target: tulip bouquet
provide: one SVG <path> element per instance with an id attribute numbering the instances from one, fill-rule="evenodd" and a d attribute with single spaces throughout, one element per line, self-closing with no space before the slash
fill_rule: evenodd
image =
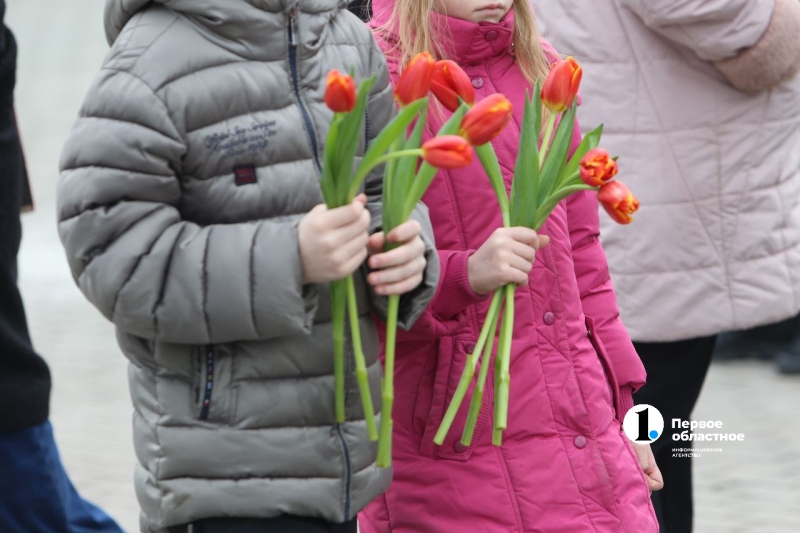
<path id="1" fill-rule="evenodd" d="M 537 81 L 532 97 L 526 98 L 519 151 L 509 198 L 497 157 L 489 141 L 511 118 L 511 103 L 500 94 L 493 95 L 476 104 L 466 115 L 460 132 L 473 144 L 494 189 L 506 227 L 527 227 L 538 231 L 558 204 L 573 193 L 589 190 L 598 191 L 598 200 L 618 223 L 629 224 L 640 203 L 620 181 L 611 181 L 618 171 L 616 160 L 598 146 L 602 133 L 602 126 L 588 133 L 570 157 L 569 153 L 577 109 L 576 98 L 582 75 L 581 67 L 571 57 L 554 65 L 542 88 Z M 498 324 L 500 328 L 495 361 L 495 389 L 493 445 L 501 446 L 503 432 L 507 427 L 510 380 L 510 358 L 514 319 L 514 300 L 516 285 L 510 284 L 495 291 L 473 354 L 469 354 L 462 376 L 434 440 L 437 445 L 442 444 L 474 377 L 479 361 L 481 366 L 461 441 L 466 447 L 471 444 L 481 406 Z M 454 62 L 442 62 L 443 81 L 434 85 L 434 93 L 445 107 L 452 108 L 454 102 L 474 102 L 474 93 L 468 85 L 468 78 Z"/>
<path id="2" fill-rule="evenodd" d="M 386 163 L 383 193 L 383 230 L 385 234 L 406 221 L 428 187 L 439 168 L 457 168 L 471 164 L 472 150 L 462 137 L 441 135 L 421 144 L 428 103 L 428 95 L 434 62 L 430 54 L 422 54 L 411 62 L 402 75 L 395 94 L 400 110 L 370 144 L 359 164 L 354 168 L 361 130 L 364 124 L 369 93 L 376 80 L 372 76 L 357 86 L 353 77 L 334 70 L 329 73 L 324 100 L 334 114 L 326 141 L 321 180 L 322 194 L 328 209 L 351 204 L 369 173 L 379 165 Z M 345 314 L 349 320 L 357 380 L 369 437 L 373 441 L 379 439 L 359 328 L 354 280 L 352 276 L 331 283 L 332 323 L 334 346 L 335 412 L 337 423 L 345 422 L 344 378 L 345 374 Z M 384 383 L 381 428 L 379 450 L 383 452 L 381 466 L 389 466 L 391 462 L 391 419 L 394 348 L 400 297 L 390 295 L 387 325 L 387 373 Z M 406 134 L 416 119 L 416 123 L 410 136 Z"/>
<path id="3" fill-rule="evenodd" d="M 440 168 L 460 168 L 470 165 L 472 160 L 472 148 L 463 137 L 455 135 L 467 107 L 460 110 L 443 126 L 435 137 L 421 145 L 428 109 L 428 97 L 434 72 L 435 63 L 430 53 L 421 53 L 411 60 L 396 84 L 395 97 L 402 113 L 419 102 L 423 102 L 422 107 L 416 111 L 418 120 L 409 135 L 396 139 L 392 149 L 393 153 L 423 157 L 421 166 L 416 159 L 407 158 L 390 161 L 385 168 L 383 195 L 383 230 L 385 235 L 409 219 L 414 208 L 420 201 Z M 380 436 L 378 446 L 377 466 L 388 468 L 391 464 L 392 424 L 392 412 L 394 397 L 393 381 L 398 315 L 400 297 L 396 295 L 389 296 L 385 347 L 385 376 L 383 386 Z M 394 246 L 387 241 L 387 251 Z"/>
<path id="4" fill-rule="evenodd" d="M 323 197 L 328 208 L 335 208 L 347 205 L 354 200 L 367 176 L 376 166 L 400 155 L 387 152 L 397 138 L 401 137 L 420 109 L 424 106 L 424 102 L 416 103 L 397 115 L 374 140 L 357 167 L 353 170 L 361 132 L 365 120 L 367 103 L 370 90 L 376 81 L 375 76 L 364 80 L 357 88 L 353 77 L 333 69 L 328 76 L 324 101 L 334 114 L 325 145 L 322 174 L 320 181 Z M 357 378 L 368 433 L 371 440 L 377 440 L 378 436 L 358 322 L 354 281 L 352 276 L 331 283 L 332 324 L 334 347 L 335 414 L 338 424 L 345 421 L 345 316 L 348 312 Z"/>

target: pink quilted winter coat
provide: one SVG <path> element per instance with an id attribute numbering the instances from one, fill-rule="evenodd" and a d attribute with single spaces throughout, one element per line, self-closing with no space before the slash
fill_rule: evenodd
<path id="1" fill-rule="evenodd" d="M 645 382 L 645 373 L 620 318 L 605 256 L 598 240 L 598 208 L 594 194 L 580 194 L 559 205 L 542 230 L 553 242 L 539 253 L 527 287 L 517 290 L 515 329 L 513 339 L 509 425 L 502 448 L 491 446 L 492 371 L 472 446 L 466 449 L 459 442 L 466 418 L 471 390 L 443 446 L 434 446 L 433 438 L 484 320 L 490 301 L 472 292 L 467 277 L 467 258 L 502 225 L 499 209 L 488 180 L 477 162 L 468 169 L 440 173 L 424 198 L 434 227 L 442 274 L 436 298 L 411 331 L 399 334 L 394 417 L 394 481 L 390 488 L 359 516 L 362 533 L 419 533 L 600 532 L 652 533 L 658 530 L 644 475 L 638 465 L 632 446 L 620 429 L 619 419 L 632 405 L 631 394 Z M 480 99 L 498 91 L 506 94 L 515 106 L 514 121 L 494 143 L 509 187 L 516 156 L 525 91 L 530 88 L 510 54 L 514 19 L 512 12 L 499 24 L 476 24 L 437 15 L 454 36 L 450 56 L 466 68 Z M 372 0 L 377 24 L 386 21 L 394 0 Z"/>

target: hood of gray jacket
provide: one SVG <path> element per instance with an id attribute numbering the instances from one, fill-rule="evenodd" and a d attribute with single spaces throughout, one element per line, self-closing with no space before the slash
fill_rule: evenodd
<path id="1" fill-rule="evenodd" d="M 109 44 L 113 44 L 127 22 L 146 5 L 151 2 L 162 4 L 175 11 L 183 13 L 211 28 L 218 34 L 233 39 L 239 39 L 245 36 L 242 30 L 242 24 L 274 19 L 265 15 L 283 12 L 289 13 L 295 7 L 307 13 L 320 13 L 326 11 L 332 11 L 341 6 L 346 6 L 348 0 L 106 0 L 104 20 L 106 36 Z"/>

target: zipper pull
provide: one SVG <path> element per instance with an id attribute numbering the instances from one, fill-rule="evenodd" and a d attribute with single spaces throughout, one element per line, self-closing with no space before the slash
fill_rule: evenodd
<path id="1" fill-rule="evenodd" d="M 296 20 L 298 12 L 298 7 L 296 6 L 291 9 L 289 17 L 290 23 L 289 27 L 290 39 L 290 44 L 295 47 L 298 45 L 297 24 Z"/>

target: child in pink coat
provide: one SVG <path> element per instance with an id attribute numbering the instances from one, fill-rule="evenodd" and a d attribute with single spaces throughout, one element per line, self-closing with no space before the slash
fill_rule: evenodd
<path id="1" fill-rule="evenodd" d="M 559 205 L 538 234 L 525 228 L 503 229 L 500 211 L 489 181 L 477 161 L 467 169 L 440 172 L 423 200 L 430 210 L 441 266 L 441 276 L 435 299 L 413 328 L 398 335 L 394 421 L 394 481 L 390 489 L 359 516 L 362 533 L 409 533 L 610 532 L 651 533 L 658 530 L 648 491 L 660 489 L 660 475 L 647 445 L 634 447 L 621 430 L 621 420 L 633 404 L 631 394 L 645 383 L 645 372 L 620 319 L 606 259 L 598 238 L 598 206 L 594 193 L 578 193 Z M 493 143 L 509 188 L 517 155 L 524 98 L 536 77 L 545 76 L 557 53 L 539 40 L 528 0 L 373 0 L 373 29 L 388 58 L 395 80 L 401 67 L 413 54 L 427 49 L 459 63 L 470 77 L 480 99 L 499 91 L 514 104 L 514 120 Z M 508 426 L 501 448 L 491 445 L 493 381 L 491 375 L 472 444 L 468 448 L 459 443 L 468 411 L 463 405 L 442 447 L 432 442 L 486 316 L 491 291 L 511 281 L 518 284 L 511 364 L 512 378 Z M 434 114 L 428 135 L 433 133 L 448 113 Z"/>

